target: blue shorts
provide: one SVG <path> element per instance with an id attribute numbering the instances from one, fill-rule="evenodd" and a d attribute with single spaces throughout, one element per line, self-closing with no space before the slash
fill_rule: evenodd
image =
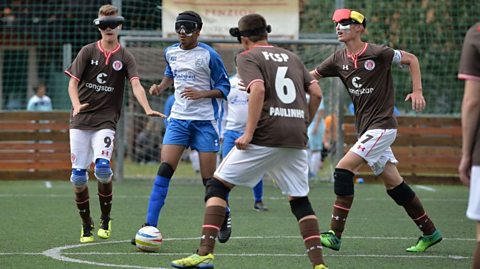
<path id="1" fill-rule="evenodd" d="M 231 130 L 226 130 L 223 135 L 222 155 L 222 159 L 223 158 L 230 152 L 233 147 L 235 147 L 235 140 L 239 138 L 242 134 L 243 133 Z"/>
<path id="2" fill-rule="evenodd" d="M 163 144 L 182 145 L 198 151 L 199 152 L 219 152 L 219 139 L 218 132 L 216 128 L 216 121 L 211 121 L 207 120 L 203 121 L 195 120 L 182 120 L 170 118 L 168 121 L 168 125 L 163 140 Z"/>

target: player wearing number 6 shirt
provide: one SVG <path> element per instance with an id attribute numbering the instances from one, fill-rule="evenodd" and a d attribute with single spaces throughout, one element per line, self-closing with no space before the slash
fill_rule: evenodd
<path id="1" fill-rule="evenodd" d="M 292 212 L 297 219 L 310 261 L 315 269 L 326 268 L 323 259 L 318 222 L 307 195 L 309 191 L 308 181 L 307 140 L 307 126 L 316 112 L 322 97 L 321 89 L 296 55 L 289 51 L 269 45 L 267 36 L 271 28 L 260 14 L 249 14 L 240 19 L 237 27 L 230 30 L 231 34 L 237 38 L 246 51 L 237 56 L 238 72 L 249 94 L 247 123 L 243 134 L 235 142 L 235 146 L 223 160 L 214 174 L 214 179 L 207 182 L 205 212 L 200 247 L 195 254 L 186 258 L 173 261 L 172 266 L 178 268 L 213 268 L 215 239 L 225 218 L 224 214 L 230 190 L 237 185 L 253 187 L 257 184 L 263 174 L 267 173 L 275 179 L 283 194 L 288 196 Z M 306 101 L 306 93 L 311 94 L 310 102 Z M 279 268 L 288 268 L 288 265 L 280 265 Z"/>
<path id="2" fill-rule="evenodd" d="M 413 92 L 407 95 L 406 100 L 412 100 L 412 109 L 419 112 L 425 108 L 425 101 L 423 97 L 419 62 L 414 54 L 364 42 L 360 39 L 366 28 L 366 19 L 361 13 L 347 9 L 340 9 L 335 11 L 333 17 L 339 41 L 344 42 L 346 47 L 334 53 L 310 73 L 317 78 L 328 77 L 339 77 L 347 89 L 354 105 L 356 119 L 355 123 L 358 139 L 354 145 L 337 164 L 334 174 L 334 191 L 337 196 L 333 208 L 330 231 L 322 234 L 321 239 L 324 246 L 338 251 L 341 245 L 341 236 L 354 198 L 354 187 L 353 178 L 355 174 L 364 163 L 368 164 L 376 175 L 383 181 L 388 194 L 398 205 L 402 206 L 423 233 L 415 245 L 406 250 L 410 252 L 423 252 L 429 247 L 441 241 L 442 236 L 426 213 L 419 199 L 411 188 L 403 180 L 396 167 L 397 162 L 390 147 L 396 137 L 397 122 L 393 115 L 394 105 L 394 91 L 391 70 L 392 64 L 409 65 L 413 87 Z"/>
<path id="3" fill-rule="evenodd" d="M 166 117 L 161 113 L 152 110 L 147 100 L 145 91 L 140 82 L 134 57 L 128 51 L 121 47 L 118 41 L 118 34 L 124 21 L 124 17 L 118 16 L 118 9 L 111 5 L 105 5 L 99 8 L 98 18 L 93 21 L 102 35 L 102 40 L 87 45 L 82 48 L 71 65 L 65 72 L 70 78 L 68 90 L 73 107 L 70 118 L 70 140 L 72 171 L 70 180 L 74 186 L 75 200 L 83 223 L 81 231 L 80 242 L 85 243 L 94 241 L 93 231 L 94 227 L 90 214 L 87 170 L 92 162 L 95 162 L 94 174 L 98 182 L 98 193 L 101 211 L 101 224 L 97 234 L 100 238 L 109 239 L 111 232 L 111 221 L 110 214 L 112 202 L 112 178 L 113 174 L 110 165 L 110 160 L 112 156 L 116 126 L 123 104 L 123 99 L 126 77 L 130 82 L 135 96 L 147 115 Z"/>
<path id="4" fill-rule="evenodd" d="M 473 256 L 472 269 L 480 268 L 480 169 L 480 22 L 472 25 L 465 36 L 458 75 L 459 79 L 465 80 L 464 95 L 462 105 L 462 158 L 459 167 L 459 174 L 461 182 L 470 188 L 468 206 L 466 214 L 468 218 L 476 221 L 476 247 Z"/>

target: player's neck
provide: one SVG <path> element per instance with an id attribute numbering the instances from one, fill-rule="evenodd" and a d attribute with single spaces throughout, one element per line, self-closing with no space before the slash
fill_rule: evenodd
<path id="1" fill-rule="evenodd" d="M 100 41 L 102 48 L 106 51 L 111 51 L 115 49 L 118 45 L 119 44 L 117 40 L 113 41 L 107 41 L 103 39 Z"/>
<path id="2" fill-rule="evenodd" d="M 269 44 L 267 39 L 265 39 L 258 41 L 254 42 L 254 46 L 268 46 Z"/>
<path id="3" fill-rule="evenodd" d="M 247 48 L 245 49 L 250 49 L 254 47 L 261 46 L 269 46 L 268 40 L 266 39 L 262 40 L 261 40 L 253 42 L 248 40 L 247 43 Z"/>
<path id="4" fill-rule="evenodd" d="M 363 50 L 365 46 L 365 42 L 364 42 L 360 39 L 355 39 L 345 43 L 346 49 L 348 54 L 350 55 L 354 55 L 358 54 Z"/>
<path id="5" fill-rule="evenodd" d="M 198 41 L 197 41 L 195 42 L 194 42 L 190 44 L 182 44 L 181 43 L 180 48 L 184 50 L 189 50 L 193 49 L 198 46 Z"/>

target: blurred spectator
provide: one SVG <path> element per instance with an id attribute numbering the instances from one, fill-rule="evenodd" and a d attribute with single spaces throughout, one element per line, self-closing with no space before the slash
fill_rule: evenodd
<path id="1" fill-rule="evenodd" d="M 17 110 L 24 109 L 24 102 L 21 101 L 15 93 L 11 92 L 11 93 L 7 95 L 5 105 L 5 109 L 8 110 Z M 22 104 L 23 102 L 23 106 Z"/>
<path id="2" fill-rule="evenodd" d="M 325 132 L 323 138 L 323 146 L 321 156 L 322 154 L 322 162 L 331 152 L 331 154 L 335 154 L 335 150 L 337 135 L 337 119 L 335 115 L 331 114 L 330 114 L 325 117 Z"/>
<path id="3" fill-rule="evenodd" d="M 47 89 L 45 84 L 41 84 L 35 88 L 35 95 L 34 95 L 30 98 L 28 102 L 27 109 L 29 111 L 51 111 L 52 109 L 52 105 L 51 100 L 46 94 Z"/>
<path id="4" fill-rule="evenodd" d="M 137 136 L 135 140 L 135 150 L 136 152 L 135 157 L 135 161 L 139 163 L 158 162 L 160 159 L 160 150 L 162 138 L 159 134 L 160 134 L 160 124 L 158 119 L 149 118 L 147 123 L 145 127 Z"/>
<path id="5" fill-rule="evenodd" d="M 3 9 L 3 13 L 1 19 L 1 21 L 4 26 L 13 26 L 14 23 L 16 18 L 15 17 L 11 8 L 9 7 L 4 7 Z"/>

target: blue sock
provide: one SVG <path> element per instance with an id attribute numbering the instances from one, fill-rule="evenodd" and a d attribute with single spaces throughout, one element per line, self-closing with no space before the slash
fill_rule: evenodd
<path id="1" fill-rule="evenodd" d="M 149 201 L 148 209 L 146 219 L 146 224 L 153 226 L 157 226 L 160 213 L 161 209 L 165 203 L 165 200 L 168 192 L 170 180 L 171 179 L 156 175 Z"/>
<path id="2" fill-rule="evenodd" d="M 263 180 L 260 180 L 257 184 L 253 189 L 254 199 L 255 197 L 255 202 L 260 202 L 262 201 L 263 193 Z"/>

